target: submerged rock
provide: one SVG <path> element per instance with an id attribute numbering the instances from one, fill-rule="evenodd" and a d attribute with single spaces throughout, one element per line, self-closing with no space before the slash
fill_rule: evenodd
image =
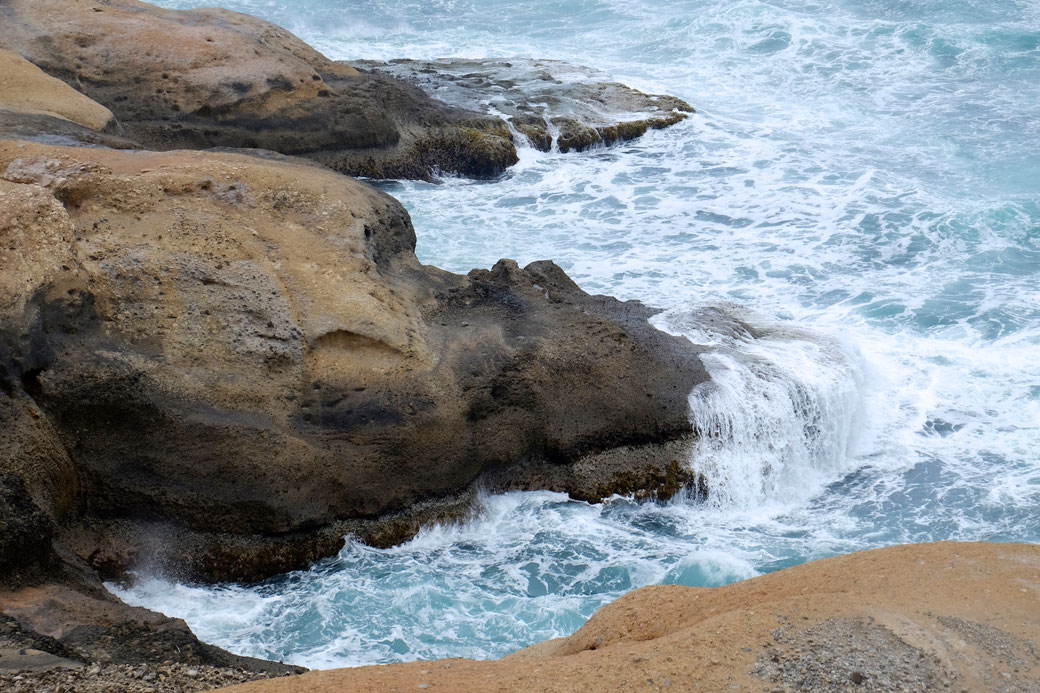
<path id="1" fill-rule="evenodd" d="M 4 268 L 0 361 L 7 407 L 30 406 L 42 423 L 34 429 L 22 418 L 23 441 L 45 436 L 52 470 L 29 489 L 44 503 L 77 510 L 61 522 L 60 537 L 106 575 L 146 561 L 211 579 L 249 579 L 300 566 L 336 551 L 350 530 L 380 545 L 404 540 L 424 521 L 466 512 L 468 495 L 481 483 L 492 489 L 551 488 L 591 501 L 618 492 L 652 491 L 665 497 L 692 480 L 683 465 L 691 435 L 687 396 L 706 376 L 693 344 L 650 327 L 651 308 L 583 292 L 551 261 L 520 267 L 509 259 L 462 277 L 417 263 L 411 221 L 398 202 L 373 188 L 313 165 L 228 154 L 123 152 L 0 142 L 0 192 L 19 203 L 0 227 Z M 77 488 L 72 502 L 53 490 Z M 72 464 L 76 483 L 60 480 Z M 42 227 L 33 225 L 40 214 L 54 218 Z"/>
<path id="2" fill-rule="evenodd" d="M 401 59 L 387 62 L 359 61 L 356 66 L 392 75 L 420 86 L 443 101 L 463 108 L 500 114 L 510 120 L 513 127 L 537 149 L 548 152 L 555 148 L 562 152 L 581 151 L 597 145 L 607 145 L 641 136 L 650 129 L 661 129 L 685 120 L 695 110 L 684 101 L 672 96 L 647 94 L 612 80 L 601 71 L 560 61 L 518 59 L 448 59 L 425 61 Z"/>
<path id="3" fill-rule="evenodd" d="M 102 3 L 79 0 L 12 0 L 0 4 L 0 45 L 16 51 L 43 70 L 112 110 L 130 138 L 152 149 L 227 147 L 258 148 L 314 158 L 342 173 L 373 177 L 427 178 L 436 170 L 476 177 L 496 176 L 517 160 L 510 133 L 501 119 L 453 107 L 431 98 L 420 89 L 385 75 L 360 73 L 351 66 L 329 60 L 284 29 L 247 15 L 218 9 L 179 11 L 162 9 L 134 0 L 112 0 Z"/>

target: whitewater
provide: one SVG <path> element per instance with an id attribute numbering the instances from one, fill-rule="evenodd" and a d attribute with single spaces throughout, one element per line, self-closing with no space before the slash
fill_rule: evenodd
<path id="1" fill-rule="evenodd" d="M 1040 542 L 1040 10 L 1038 0 L 776 0 L 564 0 L 559 2 L 484 0 L 221 0 L 224 6 L 277 22 L 335 59 L 544 58 L 591 66 L 632 87 L 682 97 L 698 110 L 688 121 L 628 143 L 574 155 L 520 149 L 521 162 L 496 181 L 380 182 L 409 209 L 417 232 L 419 260 L 461 273 L 509 257 L 521 262 L 553 258 L 586 290 L 659 306 L 656 326 L 710 347 L 704 358 L 713 380 L 690 393 L 692 422 L 706 434 L 688 462 L 710 482 L 707 503 L 688 497 L 644 505 L 622 497 L 591 506 L 548 491 L 483 497 L 479 514 L 459 524 L 429 527 L 405 545 L 381 551 L 349 540 L 341 553 L 308 569 L 252 585 L 194 586 L 144 574 L 134 587 L 111 586 L 124 600 L 186 619 L 200 638 L 235 652 L 322 668 L 444 657 L 492 658 L 545 639 L 573 633 L 598 607 L 646 584 L 720 585 L 825 556 L 898 543 L 949 539 Z M 167 0 L 160 5 L 185 9 L 201 3 Z"/>

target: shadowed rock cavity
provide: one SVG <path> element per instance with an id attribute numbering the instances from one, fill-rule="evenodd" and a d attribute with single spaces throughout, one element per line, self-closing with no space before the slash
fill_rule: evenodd
<path id="1" fill-rule="evenodd" d="M 693 481 L 684 462 L 691 434 L 687 396 L 707 376 L 691 343 L 659 332 L 646 322 L 653 311 L 640 304 L 585 294 L 551 261 L 520 267 L 510 259 L 463 277 L 417 263 L 411 221 L 398 202 L 366 185 L 310 165 L 211 152 L 133 153 L 0 142 L 0 262 L 5 268 L 1 289 L 0 355 L 5 415 L 14 419 L 11 466 L 37 469 L 28 491 L 40 506 L 51 508 L 60 538 L 103 574 L 118 575 L 129 566 L 145 564 L 206 579 L 253 579 L 306 564 L 338 550 L 347 531 L 381 546 L 406 540 L 423 522 L 462 514 L 476 489 L 549 488 L 593 501 L 619 491 L 670 494 Z"/>

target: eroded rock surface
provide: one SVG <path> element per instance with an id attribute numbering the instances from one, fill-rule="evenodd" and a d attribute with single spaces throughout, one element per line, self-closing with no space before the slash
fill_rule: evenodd
<path id="1" fill-rule="evenodd" d="M 374 177 L 428 178 L 435 169 L 475 177 L 494 177 L 517 160 L 509 129 L 501 119 L 439 103 L 418 88 L 385 75 L 360 73 L 349 65 L 331 61 L 284 29 L 253 17 L 221 9 L 166 10 L 133 0 L 11 0 L 0 4 L 0 44 L 20 54 L 47 72 L 112 110 L 130 138 L 152 149 L 227 147 L 258 148 L 314 158 L 343 173 Z"/>
<path id="2" fill-rule="evenodd" d="M 521 268 L 509 260 L 462 277 L 417 263 L 411 221 L 398 202 L 370 187 L 316 166 L 228 154 L 123 152 L 0 143 L 0 193 L 7 196 L 0 261 L 5 265 L 0 362 L 8 415 L 17 418 L 14 466 L 38 454 L 50 460 L 30 490 L 42 505 L 76 510 L 72 520 L 61 522 L 61 538 L 107 575 L 144 561 L 214 579 L 254 578 L 305 564 L 335 551 L 348 530 L 381 545 L 402 541 L 428 519 L 462 513 L 478 479 L 495 488 L 552 488 L 591 500 L 617 492 L 658 491 L 665 497 L 693 480 L 683 463 L 690 438 L 687 393 L 706 376 L 692 344 L 652 329 L 642 304 L 585 294 L 550 261 Z"/>
<path id="3" fill-rule="evenodd" d="M 559 61 L 516 58 L 508 60 L 492 59 L 475 60 L 453 59 L 426 61 L 402 59 L 387 62 L 359 61 L 357 66 L 392 75 L 420 86 L 442 101 L 471 110 L 487 111 L 504 116 L 537 149 L 548 152 L 555 148 L 562 152 L 581 151 L 597 145 L 607 145 L 641 136 L 650 129 L 661 129 L 682 121 L 695 111 L 687 102 L 672 96 L 647 94 L 612 80 L 600 71 Z"/>

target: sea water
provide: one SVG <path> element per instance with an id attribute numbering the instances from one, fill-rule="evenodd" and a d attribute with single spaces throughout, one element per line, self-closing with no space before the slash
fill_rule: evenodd
<path id="1" fill-rule="evenodd" d="M 553 258 L 585 289 L 661 307 L 656 325 L 711 347 L 704 360 L 714 379 L 690 393 L 692 418 L 707 436 L 688 462 L 710 479 L 710 499 L 640 504 L 621 497 L 590 506 L 547 491 L 483 497 L 479 516 L 456 525 L 429 527 L 403 546 L 381 551 L 349 540 L 341 553 L 309 569 L 248 586 L 190 587 L 145 574 L 133 589 L 114 588 L 125 600 L 184 618 L 201 638 L 240 653 L 322 668 L 454 656 L 489 658 L 575 630 L 598 608 L 633 588 L 649 584 L 720 585 L 825 556 L 898 543 L 941 539 L 1040 542 L 1040 3 L 1035 0 L 561 0 L 222 0 L 223 5 L 279 22 L 335 59 L 531 57 L 595 66 L 630 86 L 687 99 L 699 112 L 678 126 L 579 155 L 520 151 L 521 162 L 499 180 L 383 183 L 412 213 L 421 261 L 462 273 L 508 256 L 520 262 Z M 719 313 L 752 324 L 761 338 L 710 329 Z M 203 3 L 166 0 L 163 6 L 188 7 Z"/>

